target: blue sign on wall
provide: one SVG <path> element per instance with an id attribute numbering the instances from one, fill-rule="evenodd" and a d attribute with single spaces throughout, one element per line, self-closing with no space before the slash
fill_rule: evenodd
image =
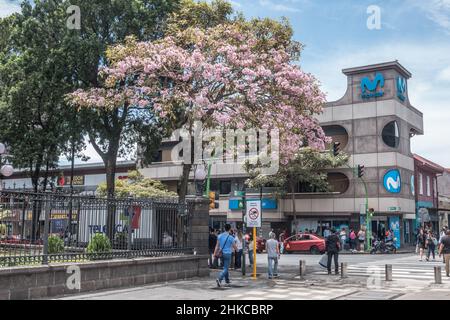
<path id="1" fill-rule="evenodd" d="M 406 79 L 402 77 L 397 77 L 396 81 L 397 91 L 397 96 L 401 101 L 405 101 L 406 100 L 406 96 L 407 84 Z"/>
<path id="2" fill-rule="evenodd" d="M 262 202 L 262 209 L 270 210 L 274 210 L 277 209 L 277 200 L 275 199 L 263 199 Z M 243 200 L 241 199 L 229 199 L 229 209 L 232 210 L 242 210 L 243 208 Z"/>
<path id="3" fill-rule="evenodd" d="M 400 193 L 401 191 L 401 176 L 399 170 L 395 169 L 394 169 L 387 172 L 384 177 L 383 182 L 384 187 L 388 192 L 393 193 Z"/>
<path id="4" fill-rule="evenodd" d="M 367 77 L 362 78 L 361 81 L 361 97 L 364 99 L 369 99 L 375 97 L 380 97 L 384 95 L 384 91 L 380 89 L 384 88 L 385 81 L 384 76 L 380 73 L 376 73 L 375 77 L 372 81 Z M 379 86 L 380 90 L 376 91 Z"/>
<path id="5" fill-rule="evenodd" d="M 393 232 L 395 240 L 396 238 L 395 245 L 397 249 L 400 248 L 401 239 L 400 238 L 401 234 L 400 233 L 400 218 L 397 216 L 392 216 L 394 217 L 389 217 L 389 227 Z"/>

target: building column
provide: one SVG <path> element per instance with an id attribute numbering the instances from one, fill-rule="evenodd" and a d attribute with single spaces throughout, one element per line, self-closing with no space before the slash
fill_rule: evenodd
<path id="1" fill-rule="evenodd" d="M 190 246 L 194 248 L 197 253 L 203 255 L 208 255 L 209 253 L 208 243 L 209 239 L 209 200 L 205 198 L 201 197 L 189 197 L 188 195 L 187 200 L 188 204 L 191 210 L 191 224 L 189 236 L 189 240 Z"/>

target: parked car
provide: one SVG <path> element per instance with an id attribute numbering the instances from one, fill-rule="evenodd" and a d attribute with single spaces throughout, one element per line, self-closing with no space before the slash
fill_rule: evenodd
<path id="1" fill-rule="evenodd" d="M 263 253 L 261 252 L 265 251 L 266 241 L 266 239 L 259 237 L 257 237 L 256 248 L 257 253 Z"/>
<path id="2" fill-rule="evenodd" d="M 309 252 L 312 254 L 319 254 L 325 252 L 325 239 L 319 236 L 312 234 L 302 234 L 304 233 L 292 236 L 288 238 L 284 241 L 284 253 L 301 252 Z"/>

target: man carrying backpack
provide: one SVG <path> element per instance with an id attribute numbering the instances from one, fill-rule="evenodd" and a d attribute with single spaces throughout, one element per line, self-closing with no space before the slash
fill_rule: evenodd
<path id="1" fill-rule="evenodd" d="M 332 259 L 334 256 L 335 271 L 335 275 L 339 274 L 338 254 L 340 250 L 340 240 L 334 228 L 332 228 L 330 234 L 326 239 L 326 250 L 328 257 L 327 266 L 328 274 L 331 275 L 331 265 Z"/>

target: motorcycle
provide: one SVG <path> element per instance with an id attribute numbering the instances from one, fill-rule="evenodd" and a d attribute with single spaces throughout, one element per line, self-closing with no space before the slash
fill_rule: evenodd
<path id="1" fill-rule="evenodd" d="M 384 240 L 376 240 L 374 243 L 373 247 L 370 252 L 371 254 L 375 254 L 378 252 L 382 254 L 385 254 L 396 253 L 396 249 L 395 242 L 396 239 L 392 239 L 385 242 Z"/>

